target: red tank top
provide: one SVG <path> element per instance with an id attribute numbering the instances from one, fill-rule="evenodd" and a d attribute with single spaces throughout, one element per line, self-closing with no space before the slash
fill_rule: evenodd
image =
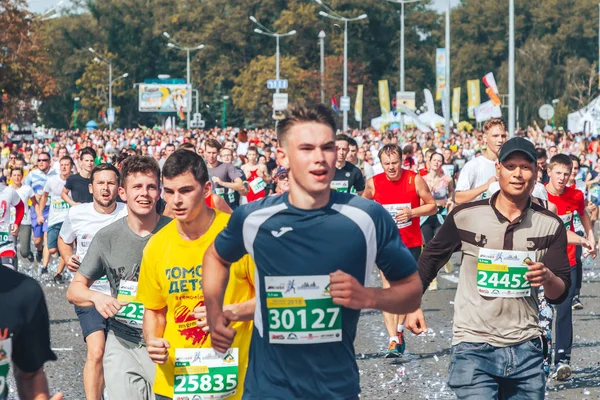
<path id="1" fill-rule="evenodd" d="M 251 171 L 250 176 L 248 180 L 249 190 L 247 196 L 247 201 L 251 202 L 265 197 L 265 190 L 266 184 L 262 178 L 258 176 L 257 170 L 253 170 L 255 171 Z"/>
<path id="2" fill-rule="evenodd" d="M 417 193 L 416 188 L 415 181 L 417 174 L 409 170 L 403 170 L 400 180 L 394 181 L 390 181 L 384 173 L 374 176 L 373 181 L 375 188 L 375 193 L 374 200 L 384 206 L 394 219 L 398 208 L 409 208 L 414 209 L 420 206 L 420 198 Z M 420 227 L 420 218 L 416 217 L 405 223 L 396 222 L 403 242 L 409 248 L 418 247 L 422 246 L 423 242 Z"/>

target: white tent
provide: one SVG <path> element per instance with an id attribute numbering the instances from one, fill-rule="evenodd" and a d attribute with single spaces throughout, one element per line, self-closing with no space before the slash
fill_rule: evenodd
<path id="1" fill-rule="evenodd" d="M 577 111 L 568 115 L 568 130 L 574 133 L 585 132 L 590 132 L 593 134 L 600 134 L 600 97 L 597 97 L 588 104 L 588 105 Z"/>

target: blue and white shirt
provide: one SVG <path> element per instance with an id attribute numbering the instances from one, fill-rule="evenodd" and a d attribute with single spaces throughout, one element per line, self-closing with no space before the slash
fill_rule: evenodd
<path id="1" fill-rule="evenodd" d="M 269 341 L 269 319 L 266 304 L 265 277 L 328 275 L 338 270 L 348 273 L 363 284 L 376 264 L 390 282 L 406 278 L 417 271 L 417 266 L 411 254 L 401 241 L 396 224 L 380 204 L 352 195 L 332 191 L 328 206 L 314 210 L 301 210 L 290 204 L 287 193 L 280 196 L 269 197 L 240 207 L 233 214 L 228 225 L 215 240 L 215 247 L 220 257 L 229 262 L 235 262 L 248 252 L 257 264 L 255 280 L 257 300 L 248 369 L 244 387 L 244 399 L 346 399 L 355 397 L 360 393 L 359 374 L 353 345 L 360 311 L 342 307 L 342 341 L 310 344 L 274 344 Z"/>
<path id="2" fill-rule="evenodd" d="M 50 177 L 58 175 L 52 168 L 46 173 L 38 169 L 33 170 L 25 177 L 24 184 L 30 186 L 33 190 L 36 195 L 42 195 L 45 186 L 47 181 Z"/>

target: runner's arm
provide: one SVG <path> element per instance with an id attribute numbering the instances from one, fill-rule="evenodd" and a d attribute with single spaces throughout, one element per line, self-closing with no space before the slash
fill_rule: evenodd
<path id="1" fill-rule="evenodd" d="M 67 300 L 72 304 L 81 307 L 94 307 L 94 302 L 92 301 L 92 297 L 94 293 L 99 293 L 91 290 L 89 288 L 94 282 L 94 280 L 89 279 L 84 276 L 78 271 L 75 276 L 71 282 L 68 288 L 66 295 Z"/>
<path id="2" fill-rule="evenodd" d="M 227 203 L 220 196 L 215 194 L 210 194 L 213 196 L 213 200 L 216 209 L 227 214 L 231 214 L 233 211 Z"/>
<path id="3" fill-rule="evenodd" d="M 66 202 L 72 207 L 79 204 L 80 203 L 75 202 L 69 195 L 69 189 L 65 188 L 63 188 L 63 190 L 61 194 L 61 198 Z"/>
<path id="4" fill-rule="evenodd" d="M 245 191 L 245 188 L 243 182 L 241 178 L 237 178 L 231 182 L 227 182 L 221 181 L 219 182 L 219 186 L 234 190 L 238 192 L 243 195 L 246 195 L 241 193 Z"/>
<path id="5" fill-rule="evenodd" d="M 43 367 L 34 372 L 25 372 L 19 369 L 17 365 L 14 365 L 14 375 L 18 394 L 20 399 L 42 400 L 46 400 L 50 398 L 47 379 Z"/>
<path id="6" fill-rule="evenodd" d="M 263 176 L 263 181 L 264 179 L 265 183 L 269 184 L 271 181 L 272 180 L 270 175 L 269 175 L 267 167 L 263 165 L 261 169 L 261 172 Z"/>
<path id="7" fill-rule="evenodd" d="M 249 321 L 253 320 L 255 311 L 256 303 L 256 298 L 244 302 L 235 304 L 226 305 L 223 307 L 223 311 L 230 311 L 237 317 L 236 321 Z"/>
<path id="8" fill-rule="evenodd" d="M 593 225 L 587 212 L 584 207 L 584 210 L 580 217 L 581 221 L 586 233 L 586 239 L 590 242 L 591 246 L 590 254 L 595 258 L 596 254 L 596 242 L 594 234 Z"/>
<path id="9" fill-rule="evenodd" d="M 36 210 L 37 215 L 42 215 L 42 213 L 47 203 L 48 196 L 48 192 L 43 192 L 39 200 Z M 35 207 L 35 203 L 33 203 L 34 205 Z"/>
<path id="10" fill-rule="evenodd" d="M 25 212 L 25 206 L 23 202 L 19 199 L 18 203 L 14 206 L 15 208 L 15 220 L 14 225 L 19 226 L 20 226 L 24 216 Z"/>
<path id="11" fill-rule="evenodd" d="M 417 194 L 421 200 L 422 205 L 416 208 L 411 210 L 411 218 L 434 215 L 437 213 L 437 206 L 434 199 L 428 186 L 422 177 L 417 174 L 415 180 L 415 185 Z"/>
<path id="12" fill-rule="evenodd" d="M 362 194 L 363 199 L 364 198 L 371 199 L 371 201 L 374 197 L 375 193 L 375 189 L 374 185 L 373 180 L 374 179 L 370 178 L 366 181 L 365 189 Z"/>
<path id="13" fill-rule="evenodd" d="M 461 246 L 461 241 L 459 233 L 455 223 L 454 217 L 456 208 L 447 217 L 440 229 L 424 249 L 418 261 L 419 273 L 423 286 L 423 293 L 427 289 L 429 285 L 437 275 L 439 271 L 451 257 L 454 252 L 460 250 Z"/>
<path id="14" fill-rule="evenodd" d="M 489 184 L 497 180 L 495 176 L 494 176 L 484 184 L 480 186 L 473 189 L 467 190 L 456 190 L 455 197 L 456 204 L 460 204 L 469 202 L 473 200 L 483 193 L 488 190 Z"/>
<path id="15" fill-rule="evenodd" d="M 166 325 L 166 320 L 167 306 L 159 310 L 153 310 L 146 307 L 144 311 L 143 322 L 143 335 L 147 344 L 158 338 L 163 338 L 164 333 Z"/>
<path id="16" fill-rule="evenodd" d="M 229 278 L 229 271 L 230 263 L 222 259 L 217 252 L 214 243 L 206 250 L 203 261 L 203 290 L 207 315 L 208 325 L 212 327 L 213 322 L 219 318 L 223 312 L 223 301 L 225 292 Z"/>

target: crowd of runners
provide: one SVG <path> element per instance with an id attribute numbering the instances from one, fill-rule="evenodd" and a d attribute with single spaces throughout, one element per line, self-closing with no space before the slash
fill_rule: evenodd
<path id="1" fill-rule="evenodd" d="M 43 364 L 57 358 L 51 349 L 48 313 L 41 286 L 31 276 L 30 268 L 66 287 L 88 349 L 82 381 L 87 399 L 359 399 L 360 383 L 353 345 L 361 309 L 380 309 L 388 336 L 383 358 L 401 358 L 411 343 L 405 332 L 426 333 L 428 316 L 419 309 L 423 292 L 437 289 L 436 275 L 443 268 L 450 273 L 452 253 L 462 253 L 454 309 L 449 385 L 459 399 L 518 398 L 543 399 L 547 379 L 567 380 L 571 375 L 570 359 L 574 336 L 571 310 L 585 308 L 579 297 L 582 281 L 582 258 L 596 256 L 595 223 L 600 202 L 599 139 L 593 135 L 556 130 L 545 133 L 536 125 L 509 137 L 502 119 L 489 119 L 480 130 L 424 133 L 415 129 L 381 132 L 370 129 L 339 133 L 330 110 L 319 106 L 291 110 L 274 130 L 199 130 L 51 131 L 42 139 L 14 141 L 6 134 L 1 145 L 0 234 L 0 400 L 9 398 L 8 374 L 12 369 L 20 399 L 50 398 Z M 381 273 L 382 287 L 373 287 L 370 277 L 377 269 Z"/>

